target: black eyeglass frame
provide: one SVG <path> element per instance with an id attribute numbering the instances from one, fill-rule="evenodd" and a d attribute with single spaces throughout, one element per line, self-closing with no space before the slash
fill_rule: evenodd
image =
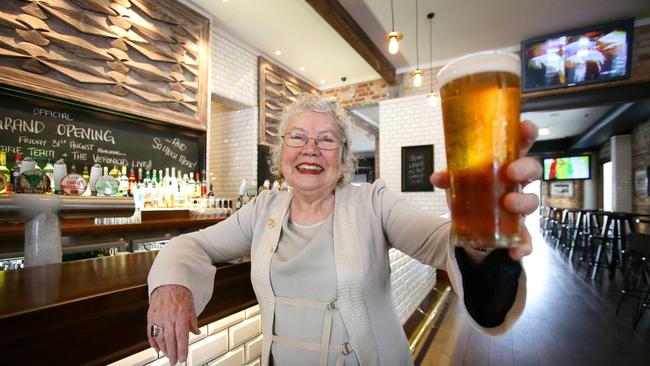
<path id="1" fill-rule="evenodd" d="M 310 139 L 314 140 L 316 147 L 322 150 L 329 150 L 327 151 L 335 150 L 339 145 L 344 145 L 347 139 L 343 138 L 339 138 L 335 136 L 334 137 L 335 140 L 339 143 L 336 147 L 329 149 L 320 147 L 318 144 L 317 138 L 321 136 L 313 137 L 306 137 L 305 143 L 303 145 L 297 146 L 293 146 L 288 143 L 287 144 L 286 138 L 289 135 L 281 135 L 280 137 L 282 138 L 284 142 L 287 146 L 292 147 L 298 148 L 303 147 L 307 145 Z"/>

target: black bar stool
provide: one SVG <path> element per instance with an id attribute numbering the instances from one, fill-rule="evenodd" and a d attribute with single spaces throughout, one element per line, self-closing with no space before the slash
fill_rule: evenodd
<path id="1" fill-rule="evenodd" d="M 592 214 L 597 218 L 599 225 L 599 230 L 597 233 L 589 235 L 589 242 L 588 246 L 589 268 L 587 275 L 593 279 L 597 277 L 598 269 L 602 266 L 606 266 L 610 263 L 607 259 L 608 251 L 611 246 L 610 239 L 610 227 L 611 221 L 608 214 L 610 212 L 598 211 Z M 605 255 L 603 257 L 603 251 L 605 251 Z"/>
<path id="2" fill-rule="evenodd" d="M 600 233 L 600 225 L 599 216 L 596 214 L 598 210 L 581 210 L 580 217 L 576 233 L 574 250 L 570 258 L 572 260 L 576 259 L 577 263 L 576 270 L 579 271 L 582 263 L 589 260 L 589 241 L 591 236 Z"/>
<path id="3" fill-rule="evenodd" d="M 650 307 L 650 234 L 633 233 L 629 234 L 627 240 L 628 249 L 625 253 L 626 263 L 624 267 L 623 282 L 623 288 L 616 312 L 618 314 L 623 303 L 627 296 L 635 299 L 633 315 L 633 327 L 636 328 L 646 308 Z"/>

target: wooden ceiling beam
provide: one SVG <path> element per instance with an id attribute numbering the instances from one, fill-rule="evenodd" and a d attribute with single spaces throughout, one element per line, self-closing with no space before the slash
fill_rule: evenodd
<path id="1" fill-rule="evenodd" d="M 339 2 L 338 0 L 305 0 L 333 29 L 339 33 L 346 42 L 387 82 L 391 85 L 395 85 L 397 81 L 395 68 L 353 18 Z"/>

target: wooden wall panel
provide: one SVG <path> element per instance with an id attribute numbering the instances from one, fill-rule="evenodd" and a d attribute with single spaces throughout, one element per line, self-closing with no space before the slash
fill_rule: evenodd
<path id="1" fill-rule="evenodd" d="M 0 82 L 9 85 L 121 112 L 202 130 L 206 130 L 207 120 L 208 69 L 210 24 L 208 19 L 174 0 L 1 0 L 0 5 Z"/>
<path id="2" fill-rule="evenodd" d="M 272 146 L 278 144 L 279 140 L 278 131 L 281 113 L 287 106 L 294 102 L 299 95 L 306 93 L 311 93 L 318 96 L 322 93 L 305 81 L 300 79 L 278 66 L 271 63 L 260 56 L 259 61 L 259 144 L 266 146 Z"/>

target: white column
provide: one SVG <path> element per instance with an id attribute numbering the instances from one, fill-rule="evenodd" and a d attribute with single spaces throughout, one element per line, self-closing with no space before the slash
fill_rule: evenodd
<path id="1" fill-rule="evenodd" d="M 628 212 L 632 211 L 633 184 L 632 173 L 632 160 L 631 139 L 631 135 L 621 135 L 611 137 L 612 185 L 612 211 Z"/>

